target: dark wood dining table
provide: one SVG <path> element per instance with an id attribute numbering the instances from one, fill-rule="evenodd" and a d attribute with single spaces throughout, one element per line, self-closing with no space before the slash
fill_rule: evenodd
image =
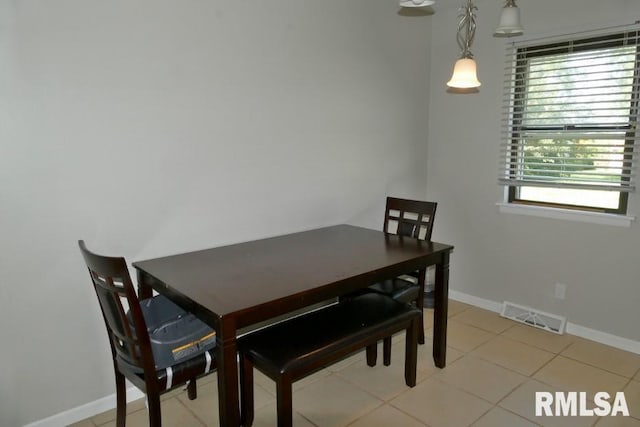
<path id="1" fill-rule="evenodd" d="M 137 271 L 140 297 L 149 297 L 153 290 L 166 296 L 201 319 L 215 329 L 217 336 L 216 351 L 220 426 L 239 426 L 240 422 L 236 340 L 240 329 L 364 288 L 376 282 L 414 271 L 420 271 L 422 280 L 427 267 L 435 264 L 435 297 L 433 355 L 435 366 L 445 367 L 448 294 L 449 259 L 453 245 L 429 242 L 349 225 L 337 225 L 296 233 L 136 262 L 132 264 Z"/>

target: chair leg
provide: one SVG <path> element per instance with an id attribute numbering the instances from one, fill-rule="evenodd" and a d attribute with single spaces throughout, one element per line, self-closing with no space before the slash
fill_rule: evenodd
<path id="1" fill-rule="evenodd" d="M 161 427 L 161 414 L 160 397 L 158 393 L 150 392 L 147 389 L 147 397 L 149 420 L 149 427 Z"/>
<path id="2" fill-rule="evenodd" d="M 245 357 L 241 355 L 239 376 L 240 382 L 240 398 L 241 420 L 241 424 L 245 427 L 250 427 L 254 420 L 254 401 L 253 368 L 253 364 Z"/>
<path id="3" fill-rule="evenodd" d="M 116 417 L 116 427 L 125 427 L 126 419 L 126 394 L 125 377 L 117 371 L 115 372 L 116 388 L 116 398 L 117 402 Z"/>
<path id="4" fill-rule="evenodd" d="M 375 366 L 377 362 L 377 343 L 374 343 L 366 347 L 366 357 L 367 365 L 371 367 Z"/>
<path id="5" fill-rule="evenodd" d="M 187 391 L 188 399 L 191 400 L 195 400 L 197 397 L 197 390 L 196 379 L 195 377 L 188 381 L 187 387 Z"/>
<path id="6" fill-rule="evenodd" d="M 285 375 L 280 377 L 276 382 L 277 396 L 277 427 L 292 427 L 292 383 L 289 377 Z"/>
<path id="7" fill-rule="evenodd" d="M 409 327 L 406 332 L 405 368 L 405 382 L 409 387 L 413 387 L 416 385 L 417 369 L 417 352 L 418 336 L 419 324 L 422 318 L 418 317 L 413 319 Z"/>
<path id="8" fill-rule="evenodd" d="M 391 354 L 392 338 L 390 335 L 389 337 L 385 337 L 383 341 L 383 364 L 386 366 L 390 366 L 391 362 Z"/>

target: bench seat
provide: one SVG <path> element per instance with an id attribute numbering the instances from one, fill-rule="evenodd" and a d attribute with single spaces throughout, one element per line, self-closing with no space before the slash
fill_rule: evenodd
<path id="1" fill-rule="evenodd" d="M 376 341 L 406 329 L 405 382 L 411 387 L 415 386 L 416 378 L 417 348 L 419 320 L 421 316 L 420 310 L 377 293 L 366 293 L 343 301 L 337 304 L 302 315 L 248 334 L 237 341 L 241 359 L 240 368 L 242 417 L 244 426 L 251 426 L 253 419 L 253 366 L 276 382 L 278 414 L 278 426 L 290 426 L 292 421 L 292 383 L 347 357 L 364 348 L 375 351 Z"/>

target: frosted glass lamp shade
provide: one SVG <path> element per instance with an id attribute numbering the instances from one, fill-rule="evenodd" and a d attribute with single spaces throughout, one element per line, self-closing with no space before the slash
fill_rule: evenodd
<path id="1" fill-rule="evenodd" d="M 430 6 L 435 4 L 435 0 L 399 0 L 399 5 L 402 7 L 415 7 L 413 8 L 425 7 Z"/>
<path id="2" fill-rule="evenodd" d="M 505 6 L 502 10 L 499 24 L 494 33 L 494 36 L 501 37 L 506 37 L 522 35 L 523 33 L 523 28 L 520 21 L 520 9 L 516 6 Z"/>
<path id="3" fill-rule="evenodd" d="M 479 87 L 481 84 L 477 77 L 477 71 L 476 62 L 470 58 L 462 58 L 457 60 L 454 67 L 454 71 L 452 77 L 448 83 L 447 81 L 447 86 L 454 88 L 466 89 Z"/>

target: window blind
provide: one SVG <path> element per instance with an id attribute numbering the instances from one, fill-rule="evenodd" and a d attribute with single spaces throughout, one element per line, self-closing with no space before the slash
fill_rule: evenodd
<path id="1" fill-rule="evenodd" d="M 640 93 L 640 50 L 640 27 L 630 30 L 610 30 L 604 33 L 583 33 L 562 39 L 549 39 L 525 42 L 514 42 L 507 45 L 506 55 L 501 154 L 499 183 L 508 186 L 534 186 L 630 192 L 635 190 L 635 171 L 640 152 L 637 129 Z"/>

